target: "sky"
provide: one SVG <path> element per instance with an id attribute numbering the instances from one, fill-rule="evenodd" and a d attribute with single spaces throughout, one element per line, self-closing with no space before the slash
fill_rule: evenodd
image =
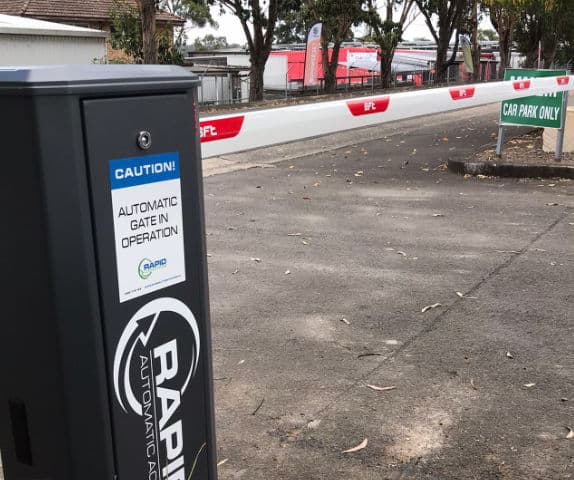
<path id="1" fill-rule="evenodd" d="M 213 16 L 220 26 L 216 29 L 211 27 L 199 28 L 194 27 L 188 30 L 188 43 L 193 43 L 194 39 L 210 33 L 216 36 L 225 36 L 230 44 L 235 43 L 242 45 L 246 43 L 245 36 L 238 18 L 228 12 L 220 16 L 220 7 L 212 7 L 211 11 Z M 406 30 L 403 36 L 404 40 L 412 40 L 416 38 L 427 38 L 431 41 L 432 37 L 427 27 L 423 15 L 419 14 L 410 26 Z M 479 28 L 484 29 L 493 29 L 488 18 L 484 18 L 481 23 Z M 364 34 L 363 29 L 359 28 L 354 32 L 358 35 Z"/>

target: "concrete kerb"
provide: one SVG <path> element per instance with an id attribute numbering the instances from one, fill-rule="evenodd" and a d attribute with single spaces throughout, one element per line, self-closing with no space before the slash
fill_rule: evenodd
<path id="1" fill-rule="evenodd" d="M 526 178 L 563 178 L 574 179 L 574 166 L 564 165 L 553 165 L 545 164 L 541 165 L 504 163 L 467 160 L 457 160 L 449 159 L 447 163 L 449 171 L 459 174 L 481 175 L 503 177 Z"/>

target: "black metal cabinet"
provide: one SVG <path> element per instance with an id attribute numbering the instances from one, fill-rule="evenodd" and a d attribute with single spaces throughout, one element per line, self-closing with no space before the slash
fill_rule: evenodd
<path id="1" fill-rule="evenodd" d="M 5 278 L 0 294 L 3 313 L 0 323 L 0 445 L 7 480 L 50 480 L 155 479 L 188 480 L 194 465 L 193 479 L 215 479 L 215 445 L 201 165 L 195 97 L 197 80 L 182 69 L 169 67 L 87 66 L 0 70 L 0 140 L 3 145 L 3 172 L 0 182 L 0 196 L 5 227 L 0 239 L 1 263 Z"/>

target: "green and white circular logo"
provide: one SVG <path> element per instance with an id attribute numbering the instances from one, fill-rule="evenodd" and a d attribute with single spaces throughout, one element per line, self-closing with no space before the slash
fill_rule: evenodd
<path id="1" fill-rule="evenodd" d="M 150 277 L 154 269 L 149 266 L 154 264 L 153 263 L 150 259 L 145 258 L 143 259 L 142 259 L 138 266 L 138 275 L 144 280 Z"/>

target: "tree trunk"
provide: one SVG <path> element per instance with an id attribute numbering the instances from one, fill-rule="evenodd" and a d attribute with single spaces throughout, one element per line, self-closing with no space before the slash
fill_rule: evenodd
<path id="1" fill-rule="evenodd" d="M 538 48 L 532 48 L 526 53 L 524 63 L 523 61 L 523 66 L 526 68 L 537 68 L 538 58 Z"/>
<path id="2" fill-rule="evenodd" d="M 140 0 L 142 23 L 142 38 L 143 60 L 143 64 L 158 64 L 158 48 L 156 34 L 156 13 L 155 0 Z"/>
<path id="3" fill-rule="evenodd" d="M 264 75 L 267 56 L 264 60 L 260 57 L 263 55 L 255 56 L 254 54 L 251 58 L 250 81 L 250 93 L 249 95 L 250 101 L 262 101 L 264 98 Z"/>
<path id="4" fill-rule="evenodd" d="M 543 40 L 542 47 L 543 64 L 543 68 L 549 69 L 553 66 L 557 48 L 557 43 L 555 37 Z"/>
<path id="5" fill-rule="evenodd" d="M 476 82 L 481 80 L 480 48 L 478 40 L 478 0 L 473 0 L 472 11 L 472 38 L 471 36 L 472 51 L 471 49 L 472 54 L 473 68 L 472 81 Z"/>
<path id="6" fill-rule="evenodd" d="M 381 49 L 381 84 L 382 88 L 386 89 L 391 87 L 392 75 L 392 63 L 394 52 L 395 47 L 389 49 L 385 46 L 379 45 Z"/>
<path id="7" fill-rule="evenodd" d="M 448 66 L 447 58 L 449 43 L 449 39 L 446 35 L 442 35 L 439 37 L 439 41 L 437 45 L 437 50 L 435 68 L 435 83 L 439 84 L 446 83 L 447 77 Z"/>
<path id="8" fill-rule="evenodd" d="M 322 59 L 324 83 L 324 89 L 326 93 L 336 93 L 337 81 L 336 75 L 338 64 L 338 59 L 340 47 L 340 43 L 335 43 L 332 52 L 330 60 L 329 57 L 329 53 L 328 42 L 322 40 Z"/>
<path id="9" fill-rule="evenodd" d="M 499 41 L 500 63 L 498 73 L 498 79 L 502 80 L 504 77 L 505 71 L 508 67 L 510 63 L 511 56 L 512 34 L 512 26 L 505 26 L 500 28 L 498 32 L 499 36 Z"/>

